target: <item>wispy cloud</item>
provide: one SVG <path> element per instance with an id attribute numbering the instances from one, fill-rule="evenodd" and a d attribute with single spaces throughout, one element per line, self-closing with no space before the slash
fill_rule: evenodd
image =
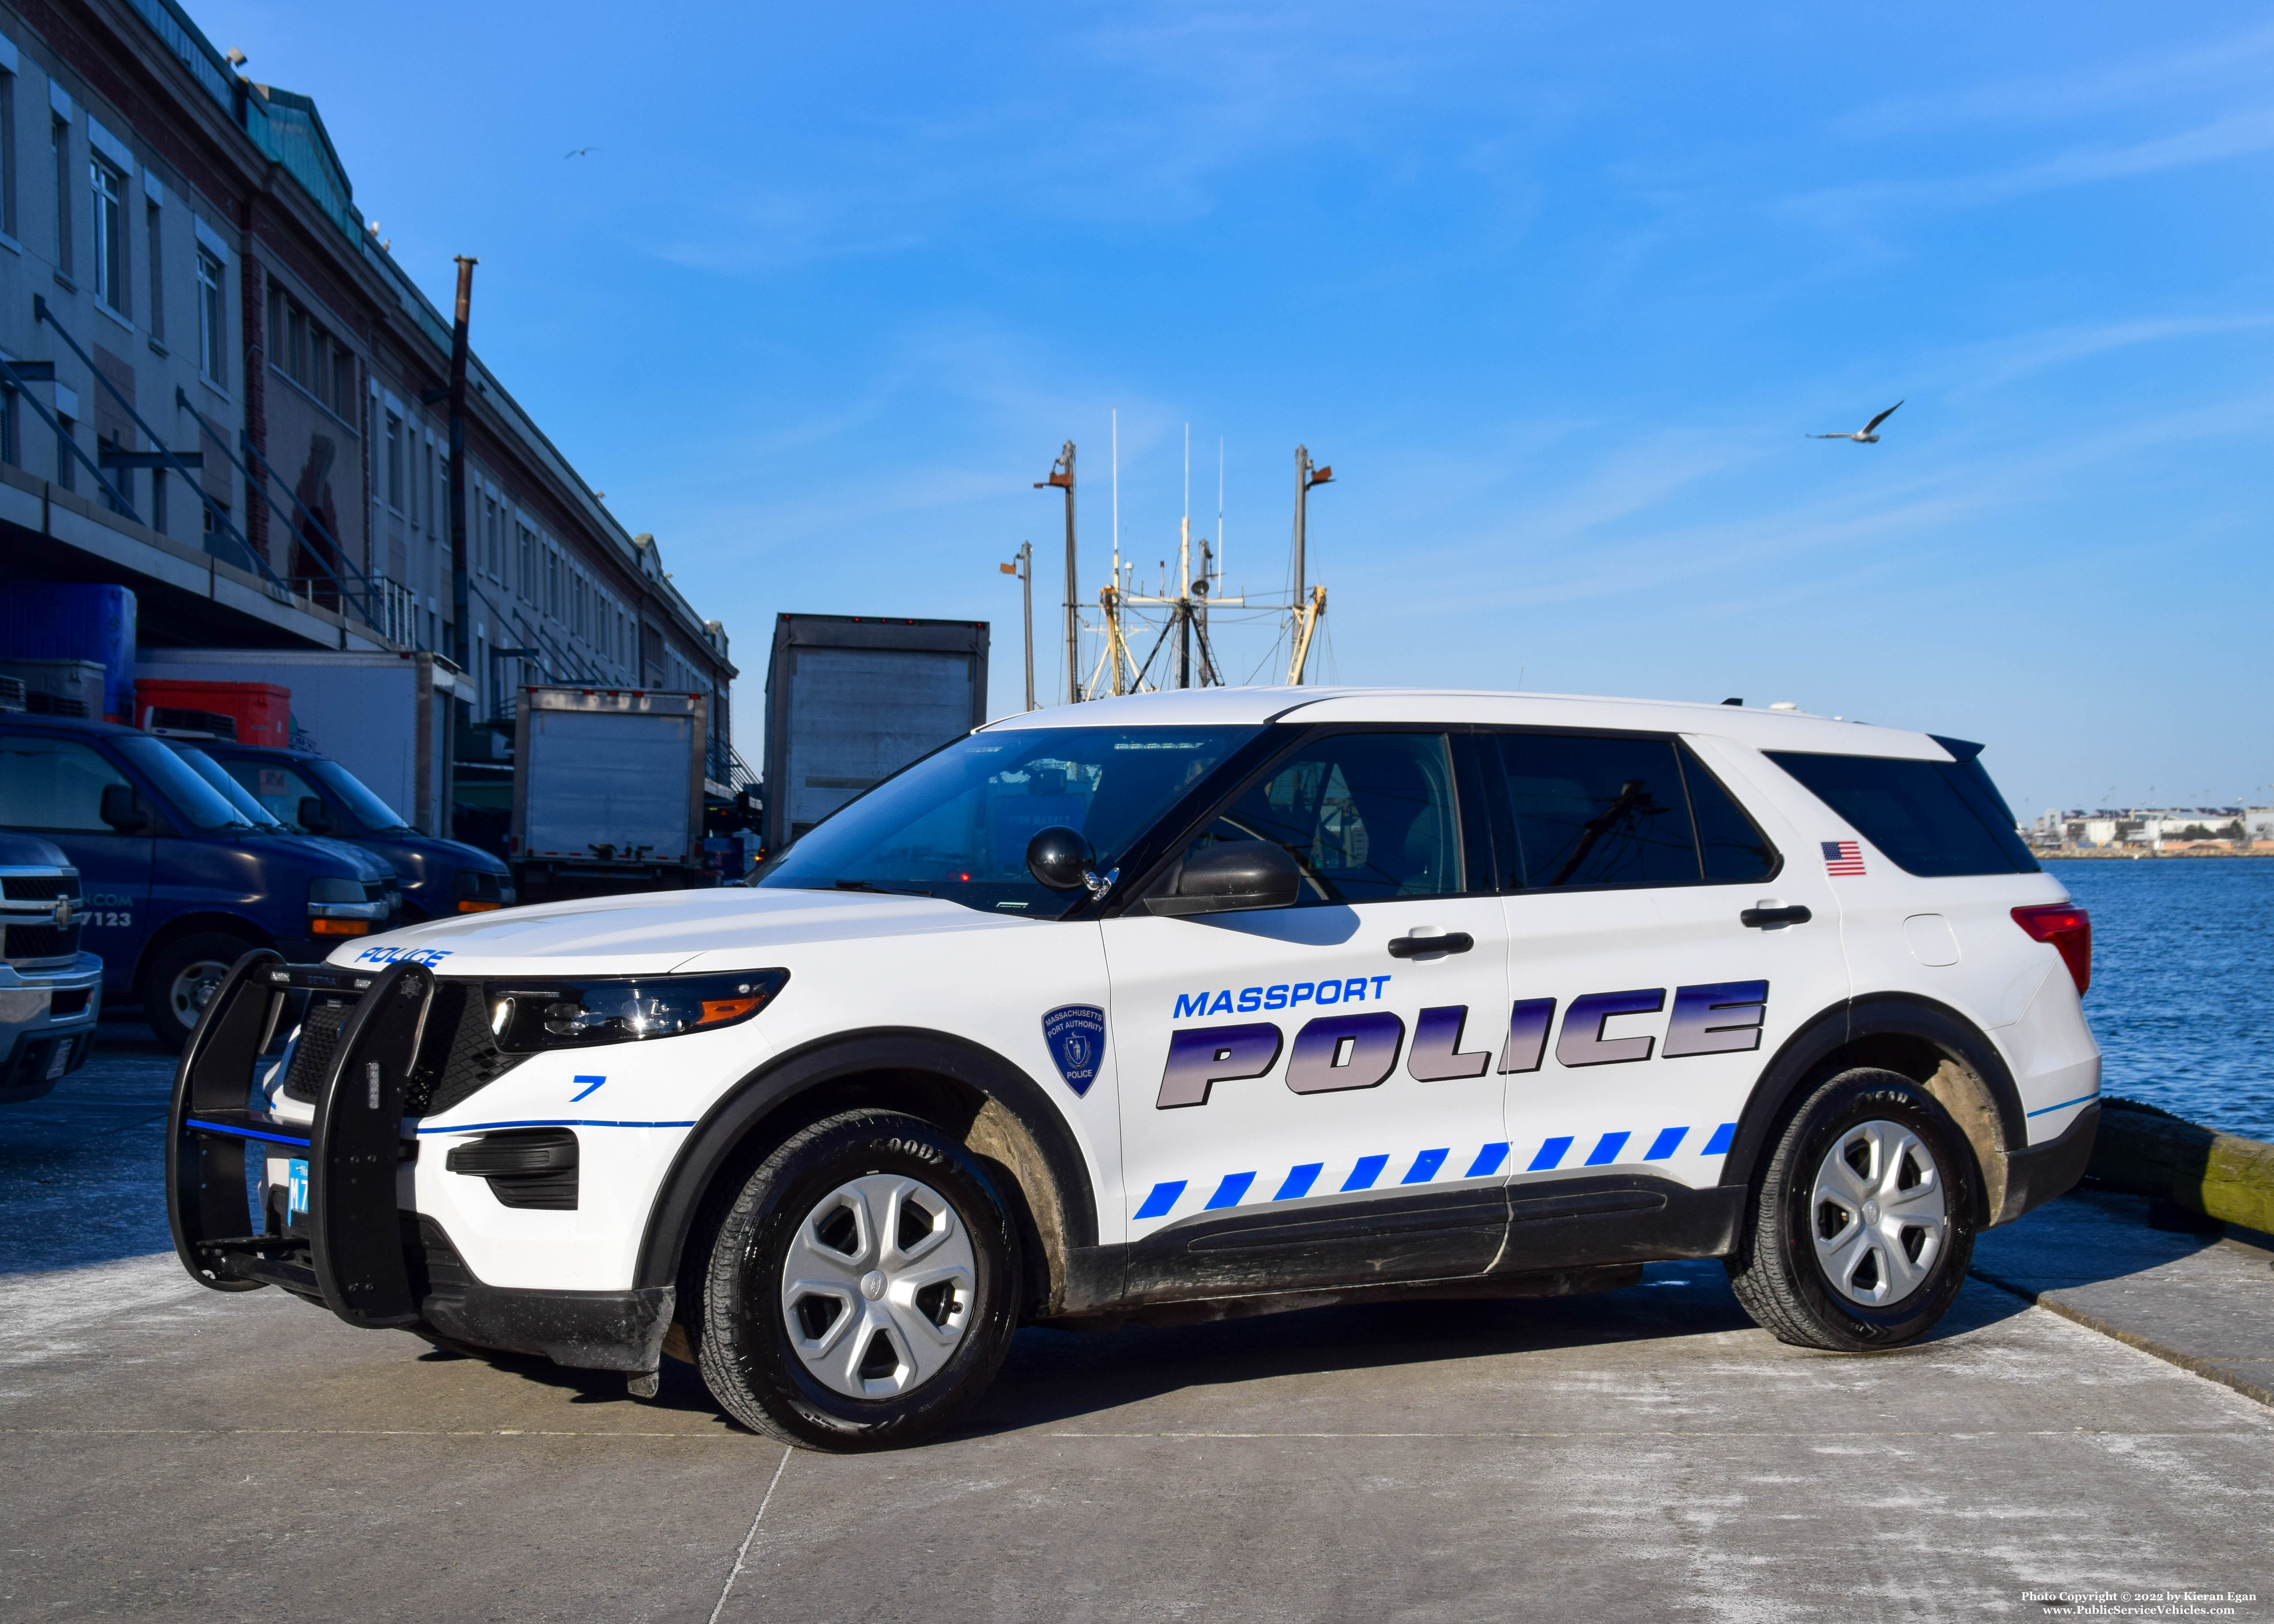
<path id="1" fill-rule="evenodd" d="M 1932 364 L 1934 371 L 1952 380 L 1954 388 L 1992 389 L 2048 370 L 2138 346 L 2274 328 L 2274 313 L 2249 313 L 2159 317 L 2062 327 L 2024 334 L 1947 351 Z"/>
<path id="2" fill-rule="evenodd" d="M 1916 179 L 1870 181 L 1805 192 L 1787 199 L 1782 207 L 1788 212 L 1826 224 L 1848 224 L 1896 207 L 1970 208 L 2064 187 L 2139 177 L 2219 162 L 2274 150 L 2274 109 L 2236 114 L 2180 132 L 2123 146 L 2081 147 L 2046 159 L 1983 173 Z"/>
<path id="3" fill-rule="evenodd" d="M 2259 94 L 2264 84 L 2263 59 L 2274 52 L 2274 27 L 2263 27 L 2202 44 L 2065 75 L 2033 75 L 1878 101 L 1834 121 L 1834 133 L 1862 139 L 1936 132 L 1989 124 L 2052 123 L 2163 101 L 2225 85 Z"/>

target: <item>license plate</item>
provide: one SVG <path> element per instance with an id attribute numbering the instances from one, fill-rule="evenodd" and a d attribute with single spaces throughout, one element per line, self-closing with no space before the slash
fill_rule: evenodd
<path id="1" fill-rule="evenodd" d="M 56 1043 L 49 1060 L 43 1080 L 52 1081 L 62 1078 L 69 1069 L 76 1040 L 65 1037 Z"/>
<path id="2" fill-rule="evenodd" d="M 286 1220 L 288 1223 L 305 1215 L 309 1210 L 309 1162 L 305 1159 L 291 1159 L 288 1164 L 288 1199 Z"/>

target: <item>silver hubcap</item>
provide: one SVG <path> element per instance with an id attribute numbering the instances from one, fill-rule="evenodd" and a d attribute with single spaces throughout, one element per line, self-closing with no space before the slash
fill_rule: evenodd
<path id="1" fill-rule="evenodd" d="M 975 1257 L 968 1234 L 950 1203 L 928 1186 L 904 1176 L 882 1174 L 858 1177 L 827 1195 L 803 1219 L 784 1263 L 780 1304 L 793 1348 L 812 1375 L 834 1392 L 873 1400 L 906 1394 L 936 1375 L 952 1358 L 968 1330 L 975 1298 Z"/>
<path id="2" fill-rule="evenodd" d="M 231 966 L 221 961 L 195 961 L 185 966 L 175 979 L 169 993 L 169 1004 L 176 1017 L 184 1027 L 193 1027 Z"/>
<path id="3" fill-rule="evenodd" d="M 1879 1119 L 1850 1127 L 1825 1157 L 1817 1173 L 1811 1198 L 1811 1228 L 1817 1257 L 1826 1276 L 1841 1294 L 1858 1304 L 1879 1307 L 1907 1298 L 1926 1280 L 1947 1242 L 1949 1221 L 1946 1194 L 1936 1162 L 1920 1138 L 1900 1124 Z"/>

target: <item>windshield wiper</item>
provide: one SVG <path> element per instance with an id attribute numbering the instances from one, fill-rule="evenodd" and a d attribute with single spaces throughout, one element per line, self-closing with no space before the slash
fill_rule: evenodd
<path id="1" fill-rule="evenodd" d="M 885 887 L 869 881 L 857 879 L 840 879 L 833 882 L 834 888 L 842 891 L 860 891 L 884 894 L 895 894 L 930 898 L 935 895 L 932 891 L 917 888 Z"/>

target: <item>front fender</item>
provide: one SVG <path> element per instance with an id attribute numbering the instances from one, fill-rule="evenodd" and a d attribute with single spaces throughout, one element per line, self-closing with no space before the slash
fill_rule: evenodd
<path id="1" fill-rule="evenodd" d="M 636 1289 L 675 1284 L 685 1246 L 708 1191 L 755 1131 L 797 1097 L 832 1084 L 868 1077 L 951 1085 L 997 1104 L 1032 1136 L 1057 1196 L 1067 1254 L 1096 1246 L 1097 1229 L 1095 1199 L 1084 1159 L 1069 1128 L 1036 1081 L 1002 1056 L 968 1039 L 920 1028 L 878 1028 L 831 1036 L 770 1059 L 721 1097 L 688 1135 L 665 1176 L 643 1236 L 633 1282 Z"/>

